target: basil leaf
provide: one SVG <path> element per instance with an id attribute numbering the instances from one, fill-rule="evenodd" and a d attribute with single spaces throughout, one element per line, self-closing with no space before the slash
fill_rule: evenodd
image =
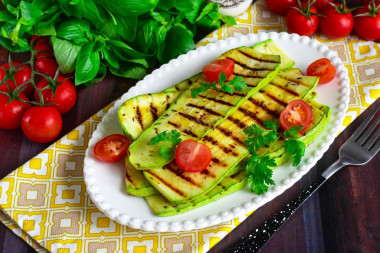
<path id="1" fill-rule="evenodd" d="M 119 69 L 119 63 L 118 59 L 112 51 L 107 48 L 103 48 L 101 51 L 105 60 L 106 60 L 109 65 L 117 69 L 118 67 Z"/>
<path id="2" fill-rule="evenodd" d="M 72 0 L 67 7 L 70 11 L 72 15 L 79 19 L 85 18 L 90 21 L 95 23 L 98 22 L 103 22 L 98 6 L 95 4 L 93 0 Z"/>
<path id="3" fill-rule="evenodd" d="M 83 46 L 80 50 L 78 54 L 76 63 L 75 80 L 75 85 L 78 85 L 86 82 L 91 80 L 96 77 L 98 73 L 100 64 L 100 57 L 99 52 L 94 52 L 93 50 L 96 42 L 92 42 L 88 44 Z"/>
<path id="4" fill-rule="evenodd" d="M 54 36 L 56 35 L 56 31 L 54 25 L 52 24 L 45 26 L 47 25 L 39 23 L 34 27 L 32 28 L 31 33 L 33 34 L 37 34 L 41 36 Z"/>
<path id="5" fill-rule="evenodd" d="M 134 40 L 136 36 L 137 20 L 137 16 L 132 14 L 127 16 L 117 15 L 112 16 L 114 17 L 115 27 L 118 34 L 124 39 L 129 42 L 130 42 Z"/>
<path id="6" fill-rule="evenodd" d="M 139 64 L 137 64 L 129 62 L 122 62 L 122 64 L 120 64 L 120 68 L 117 68 L 117 69 L 111 66 L 109 66 L 109 70 L 110 70 L 112 74 L 123 77 L 135 79 L 142 79 L 147 73 L 146 69 Z"/>
<path id="7" fill-rule="evenodd" d="M 219 19 L 215 19 L 207 15 L 200 20 L 196 22 L 196 25 L 201 28 L 207 30 L 214 30 L 220 27 L 221 25 L 221 21 Z"/>
<path id="8" fill-rule="evenodd" d="M 88 38 L 88 34 L 89 35 L 91 36 L 90 31 L 90 25 L 88 21 L 81 19 L 83 20 L 73 19 L 69 19 L 59 24 L 57 28 L 57 36 L 64 39 L 69 40 L 73 40 L 78 38 L 82 39 L 83 38 Z"/>
<path id="9" fill-rule="evenodd" d="M 44 13 L 38 8 L 35 4 L 26 2 L 25 1 L 21 1 L 20 4 L 21 11 L 21 15 L 23 18 L 24 24 L 32 25 L 38 22 L 38 19 L 43 16 Z"/>
<path id="10" fill-rule="evenodd" d="M 73 72 L 75 68 L 75 65 L 79 51 L 80 51 L 81 47 L 74 44 L 69 41 L 60 39 L 52 35 L 51 40 L 53 47 L 55 57 L 60 67 L 60 71 L 64 74 Z"/>
<path id="11" fill-rule="evenodd" d="M 1 36 L 0 37 L 0 46 L 1 46 L 5 48 L 11 52 L 18 53 L 25 53 L 30 51 L 30 49 L 28 45 L 25 47 L 25 43 L 18 44 L 14 43 L 9 39 L 5 38 Z"/>
<path id="12" fill-rule="evenodd" d="M 99 70 L 96 76 L 96 77 L 91 80 L 84 83 L 85 86 L 88 87 L 92 86 L 94 83 L 99 82 L 105 77 L 106 73 L 106 66 L 102 63 L 100 63 L 99 68 Z"/>
<path id="13" fill-rule="evenodd" d="M 193 39 L 192 33 L 185 29 L 179 26 L 173 26 L 168 32 L 165 40 L 163 44 L 160 48 L 158 54 L 158 58 L 161 63 L 165 63 L 172 59 L 177 57 L 182 54 L 190 50 L 195 49 L 195 45 Z"/>
<path id="14" fill-rule="evenodd" d="M 16 18 L 16 17 L 12 15 L 9 11 L 5 11 L 4 9 L 4 11 L 0 11 L 0 22 L 4 22 L 12 20 Z"/>
<path id="15" fill-rule="evenodd" d="M 160 0 L 157 6 L 157 8 L 163 10 L 168 11 L 175 6 L 176 2 L 176 0 Z M 178 0 L 180 1 L 182 0 Z"/>
<path id="16" fill-rule="evenodd" d="M 209 14 L 210 12 L 215 11 L 219 11 L 219 7 L 218 3 L 212 2 L 213 3 L 208 3 L 203 9 L 199 16 L 197 17 L 196 21 L 199 21 L 200 20 Z"/>
<path id="17" fill-rule="evenodd" d="M 134 49 L 130 46 L 121 41 L 115 40 L 109 40 L 108 42 L 111 46 L 114 49 L 127 54 L 131 57 L 138 58 L 143 58 L 149 55 L 147 54 L 141 53 Z"/>
<path id="18" fill-rule="evenodd" d="M 193 23 L 200 9 L 200 8 L 205 1 L 206 0 L 197 0 L 185 1 L 181 0 L 183 1 L 177 1 L 175 5 L 176 9 L 177 9 L 185 14 L 186 18 L 192 23 Z"/>
<path id="19" fill-rule="evenodd" d="M 235 19 L 231 16 L 222 16 L 221 18 L 223 22 L 227 24 L 228 25 L 236 25 L 236 23 Z"/>
<path id="20" fill-rule="evenodd" d="M 139 0 L 94 0 L 96 3 L 102 6 L 109 11 L 115 14 L 120 15 L 124 15 L 124 16 L 132 14 L 137 15 L 141 15 L 145 13 L 147 13 L 151 10 L 158 4 L 159 0 L 143 0 L 145 1 Z"/>

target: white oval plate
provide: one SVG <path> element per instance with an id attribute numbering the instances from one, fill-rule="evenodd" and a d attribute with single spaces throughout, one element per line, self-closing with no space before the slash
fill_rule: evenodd
<path id="1" fill-rule="evenodd" d="M 233 37 L 200 47 L 181 56 L 162 66 L 140 81 L 117 101 L 104 117 L 90 139 L 84 162 L 84 178 L 89 195 L 98 208 L 107 216 L 121 224 L 133 228 L 154 231 L 181 231 L 202 228 L 224 222 L 243 215 L 256 209 L 280 194 L 290 187 L 314 166 L 333 141 L 339 130 L 347 108 L 349 97 L 349 82 L 347 71 L 339 59 L 337 54 L 315 40 L 294 34 L 268 33 L 250 34 L 246 36 Z M 317 101 L 331 107 L 331 119 L 327 127 L 314 143 L 307 148 L 305 156 L 299 167 L 293 167 L 287 163 L 275 169 L 273 177 L 277 185 L 261 196 L 255 195 L 249 191 L 248 187 L 221 199 L 191 211 L 171 217 L 160 217 L 155 215 L 143 198 L 127 195 L 124 183 L 124 166 L 123 161 L 112 163 L 101 163 L 94 157 L 93 148 L 96 142 L 107 135 L 115 133 L 123 133 L 118 122 L 117 111 L 121 104 L 128 99 L 142 94 L 158 92 L 200 72 L 202 68 L 227 50 L 242 46 L 251 46 L 269 38 L 273 39 L 277 46 L 287 54 L 296 62 L 296 66 L 305 72 L 308 65 L 319 58 L 329 58 L 336 67 L 337 75 L 331 83 L 317 87 L 318 96 Z"/>

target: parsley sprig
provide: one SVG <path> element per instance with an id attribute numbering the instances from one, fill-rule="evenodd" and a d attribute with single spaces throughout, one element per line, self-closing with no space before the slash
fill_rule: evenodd
<path id="1" fill-rule="evenodd" d="M 264 122 L 266 129 L 261 128 L 258 126 L 253 124 L 244 129 L 244 133 L 248 136 L 245 144 L 251 155 L 247 162 L 246 168 L 246 172 L 248 176 L 248 181 L 252 192 L 260 195 L 268 191 L 268 186 L 276 184 L 275 183 L 272 178 L 273 171 L 270 169 L 277 166 L 274 158 L 268 155 L 268 153 L 275 144 L 280 138 L 280 133 L 278 132 L 279 122 L 272 119 Z M 296 126 L 284 131 L 283 135 L 286 139 L 284 145 L 285 151 L 292 155 L 293 166 L 298 166 L 305 152 L 306 145 L 303 142 L 296 139 L 299 135 L 299 131 L 304 127 L 300 126 Z M 267 148 L 260 154 L 258 154 L 259 150 L 265 148 Z"/>
<path id="2" fill-rule="evenodd" d="M 222 71 L 219 75 L 218 83 L 215 82 L 207 83 L 200 82 L 200 87 L 194 88 L 191 90 L 191 94 L 192 98 L 196 97 L 201 93 L 205 92 L 210 89 L 214 89 L 221 90 L 228 93 L 233 94 L 234 90 L 238 92 L 242 92 L 243 89 L 247 87 L 247 86 L 245 82 L 241 76 L 236 76 L 230 81 L 226 82 L 227 78 L 227 75 L 223 72 Z"/>
<path id="3" fill-rule="evenodd" d="M 155 145 L 161 142 L 163 142 L 167 145 L 162 145 L 160 148 L 159 155 L 164 158 L 169 159 L 174 157 L 176 146 L 183 140 L 179 137 L 181 136 L 180 132 L 174 129 L 170 132 L 166 131 L 162 132 L 154 137 L 150 140 L 149 145 Z"/>

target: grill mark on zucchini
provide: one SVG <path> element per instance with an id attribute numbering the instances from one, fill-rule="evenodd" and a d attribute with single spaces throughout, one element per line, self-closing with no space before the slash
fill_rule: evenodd
<path id="1" fill-rule="evenodd" d="M 182 112 L 178 112 L 178 114 L 187 119 L 198 124 L 204 126 L 209 127 L 211 126 L 207 123 L 203 121 L 202 120 L 195 117 Z"/>
<path id="2" fill-rule="evenodd" d="M 240 155 L 238 154 L 231 149 L 227 147 L 222 145 L 216 140 L 210 136 L 207 136 L 207 135 L 202 138 L 203 141 L 209 142 L 213 145 L 219 147 L 225 154 L 229 154 L 230 153 L 234 156 L 236 157 Z"/>
<path id="3" fill-rule="evenodd" d="M 219 164 L 221 166 L 226 167 L 227 165 L 223 162 L 217 158 L 216 157 L 212 157 L 211 161 L 215 164 Z"/>
<path id="4" fill-rule="evenodd" d="M 245 75 L 241 73 L 238 73 L 234 71 L 233 74 L 237 76 L 240 76 L 246 78 L 259 78 L 263 79 L 265 77 L 253 75 Z M 255 85 L 254 87 L 256 87 Z"/>
<path id="5" fill-rule="evenodd" d="M 209 108 L 207 108 L 204 106 L 197 105 L 192 103 L 188 103 L 187 106 L 193 107 L 204 111 L 212 115 L 219 116 L 217 117 L 222 117 L 225 115 L 220 114 L 220 113 L 213 110 Z"/>
<path id="6" fill-rule="evenodd" d="M 138 122 L 140 125 L 143 130 L 144 128 L 141 112 L 139 106 L 136 106 L 136 115 Z"/>
<path id="7" fill-rule="evenodd" d="M 170 102 L 169 104 L 170 97 L 168 94 L 166 97 L 166 111 L 170 106 Z"/>
<path id="8" fill-rule="evenodd" d="M 284 102 L 274 96 L 270 94 L 265 92 L 265 91 L 260 90 L 259 92 L 267 96 L 276 102 L 284 107 L 288 106 L 286 105 L 288 104 Z"/>
<path id="9" fill-rule="evenodd" d="M 253 97 L 250 97 L 248 100 L 253 104 L 265 111 L 269 114 L 275 118 L 279 118 L 280 115 L 281 114 L 276 111 L 272 110 L 269 108 L 263 103 L 262 102 L 264 101 L 259 102 L 259 101 L 254 99 Z"/>
<path id="10" fill-rule="evenodd" d="M 169 183 L 164 180 L 163 178 L 156 174 L 151 171 L 150 172 L 149 170 L 145 172 L 153 176 L 158 179 L 158 180 L 169 188 L 176 193 L 181 196 L 185 198 L 188 196 L 185 193 L 178 189 L 174 187 Z"/>
<path id="11" fill-rule="evenodd" d="M 212 90 L 222 93 L 226 95 L 233 96 L 245 97 L 245 94 L 238 93 L 234 90 L 233 94 L 220 90 L 212 89 Z"/>
<path id="12" fill-rule="evenodd" d="M 220 125 L 215 128 L 217 129 L 223 134 L 227 137 L 231 138 L 237 143 L 244 147 L 245 147 L 244 142 L 242 141 L 237 137 L 233 135 L 232 131 L 222 128 Z M 232 148 L 234 148 L 233 146 Z"/>
<path id="13" fill-rule="evenodd" d="M 270 82 L 269 84 L 270 84 L 277 87 L 282 90 L 289 94 L 293 95 L 294 96 L 298 96 L 296 97 L 300 96 L 298 93 L 292 90 L 287 89 L 284 87 L 280 85 Z"/>
<path id="14" fill-rule="evenodd" d="M 200 173 L 210 177 L 215 178 L 216 176 L 206 169 L 200 172 Z"/>
<path id="15" fill-rule="evenodd" d="M 280 78 L 285 80 L 289 82 L 296 83 L 294 84 L 299 84 L 306 87 L 311 87 L 307 84 L 305 84 L 299 81 L 292 80 L 282 76 L 278 76 L 275 78 Z M 302 80 L 302 78 L 300 79 L 297 78 L 298 80 Z"/>
<path id="16" fill-rule="evenodd" d="M 218 103 L 223 105 L 232 106 L 230 107 L 234 106 L 234 105 L 228 102 L 218 99 L 214 98 L 210 98 L 203 95 L 199 95 L 199 97 L 212 101 L 216 103 Z"/>
<path id="17" fill-rule="evenodd" d="M 172 162 L 163 167 L 169 170 L 174 174 L 184 180 L 191 184 L 200 188 L 201 186 L 191 178 L 188 177 L 184 175 L 184 170 L 180 168 L 176 163 L 174 167 L 173 165 L 175 164 Z"/>
<path id="18" fill-rule="evenodd" d="M 236 63 L 234 64 L 236 64 L 245 69 L 248 69 L 254 71 L 259 71 L 274 70 L 271 68 L 252 68 L 243 63 L 240 62 L 236 59 L 229 57 L 225 57 L 232 60 Z"/>
<path id="19" fill-rule="evenodd" d="M 151 103 L 150 104 L 150 112 L 152 116 L 154 121 L 156 121 L 158 118 L 157 112 L 158 112 L 157 108 Z"/>
<path id="20" fill-rule="evenodd" d="M 262 59 L 257 57 L 255 57 L 240 50 L 238 50 L 236 51 L 252 59 L 259 61 L 270 63 L 280 63 L 279 61 L 269 60 Z"/>
<path id="21" fill-rule="evenodd" d="M 128 181 L 136 188 L 137 188 L 137 187 L 134 182 L 132 177 L 131 176 L 128 172 L 128 170 L 126 170 L 126 174 L 125 175 Z"/>
<path id="22" fill-rule="evenodd" d="M 230 121 L 240 128 L 243 129 L 247 126 L 244 122 L 242 122 L 238 119 L 235 118 L 231 116 L 230 116 L 226 119 Z"/>
<path id="23" fill-rule="evenodd" d="M 238 110 L 259 124 L 260 126 L 265 127 L 264 123 L 263 122 L 260 118 L 258 118 L 256 114 L 251 111 L 248 110 L 240 107 L 239 106 Z"/>
<path id="24" fill-rule="evenodd" d="M 168 121 L 168 125 L 169 124 L 173 126 L 180 131 L 184 133 L 193 137 L 198 138 L 198 136 L 194 133 L 187 129 L 183 129 L 180 127 L 181 126 L 177 124 L 170 121 Z"/>

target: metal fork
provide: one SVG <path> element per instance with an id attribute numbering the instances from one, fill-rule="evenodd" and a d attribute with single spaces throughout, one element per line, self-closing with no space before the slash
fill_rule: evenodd
<path id="1" fill-rule="evenodd" d="M 377 154 L 380 149 L 380 142 L 379 138 L 380 134 L 380 128 L 379 126 L 380 116 L 375 117 L 380 109 L 380 103 L 375 106 L 375 108 L 360 125 L 354 133 L 339 149 L 339 159 L 323 172 L 321 176 L 306 189 L 295 199 L 284 207 L 281 211 L 277 213 L 268 220 L 253 232 L 245 236 L 236 244 L 224 251 L 225 252 L 243 253 L 250 252 L 258 252 L 301 205 L 330 177 L 341 168 L 348 165 L 361 165 L 365 164 L 373 158 Z"/>

